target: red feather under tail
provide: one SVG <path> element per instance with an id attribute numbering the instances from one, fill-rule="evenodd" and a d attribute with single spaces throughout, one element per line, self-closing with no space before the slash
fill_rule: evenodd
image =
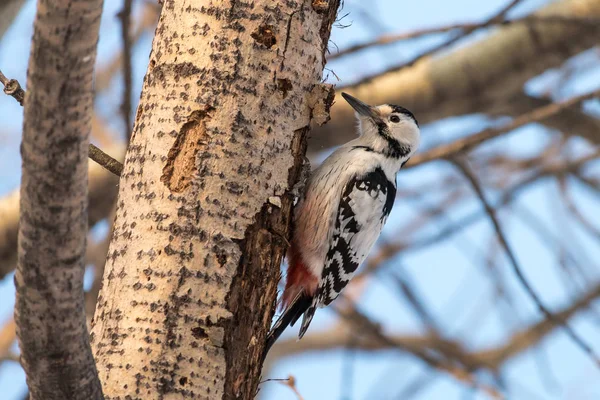
<path id="1" fill-rule="evenodd" d="M 290 306 L 292 301 L 302 292 L 312 297 L 316 291 L 318 283 L 318 279 L 303 262 L 299 253 L 295 245 L 293 243 L 290 247 L 288 254 L 288 268 L 285 288 L 281 300 L 280 309 L 286 309 Z"/>

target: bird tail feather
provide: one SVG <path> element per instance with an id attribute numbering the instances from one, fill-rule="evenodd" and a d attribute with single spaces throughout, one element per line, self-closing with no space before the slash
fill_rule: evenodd
<path id="1" fill-rule="evenodd" d="M 288 326 L 293 326 L 302 314 L 306 313 L 312 307 L 314 312 L 313 298 L 302 291 L 301 290 L 290 303 L 282 314 L 278 319 L 267 336 L 267 342 L 265 350 L 265 354 Z M 302 326 L 304 327 L 306 316 L 305 314 Z"/>

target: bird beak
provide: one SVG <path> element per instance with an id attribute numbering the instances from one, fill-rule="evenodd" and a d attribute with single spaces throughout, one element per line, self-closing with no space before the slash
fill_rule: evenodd
<path id="1" fill-rule="evenodd" d="M 380 119 L 380 114 L 377 109 L 368 105 L 364 103 L 358 99 L 346 93 L 342 92 L 341 94 L 342 96 L 358 114 L 364 116 L 372 118 L 376 120 Z"/>

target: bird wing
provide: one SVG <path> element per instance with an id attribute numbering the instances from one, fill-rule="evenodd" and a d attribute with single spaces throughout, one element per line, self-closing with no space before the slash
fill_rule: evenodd
<path id="1" fill-rule="evenodd" d="M 312 303 L 305 313 L 300 331 L 300 338 L 304 334 L 313 317 L 316 307 L 322 307 L 330 304 L 350 281 L 358 267 L 366 257 L 379 236 L 393 206 L 396 193 L 395 183 L 389 181 L 381 168 L 377 168 L 365 175 L 353 177 L 344 188 L 337 212 L 335 226 L 326 257 L 321 279 Z"/>

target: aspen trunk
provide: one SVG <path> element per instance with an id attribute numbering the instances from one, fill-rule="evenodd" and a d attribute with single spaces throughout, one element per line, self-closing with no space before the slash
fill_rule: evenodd
<path id="1" fill-rule="evenodd" d="M 265 338 L 273 314 L 280 263 L 285 250 L 293 200 L 290 190 L 298 178 L 311 120 L 323 121 L 333 97 L 332 88 L 320 84 L 325 50 L 339 1 L 283 1 L 223 2 L 180 0 L 165 0 L 161 15 L 121 180 L 115 224 L 92 333 L 92 342 L 106 397 L 150 400 L 167 398 L 252 399 L 256 393 Z"/>
<path id="2" fill-rule="evenodd" d="M 92 82 L 102 5 L 102 0 L 39 0 L 27 79 L 28 88 L 25 100 L 23 138 L 21 149 L 22 163 L 18 256 L 15 284 L 17 290 L 15 316 L 23 366 L 32 400 L 75 399 L 102 399 L 102 393 L 90 346 L 84 310 L 83 278 L 87 228 L 87 183 L 89 135 L 93 102 Z"/>

